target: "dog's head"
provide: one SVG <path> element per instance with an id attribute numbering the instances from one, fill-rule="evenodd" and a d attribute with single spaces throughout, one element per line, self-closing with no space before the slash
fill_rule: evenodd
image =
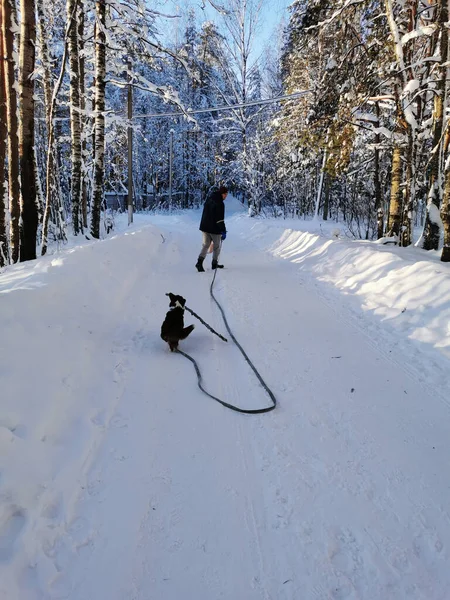
<path id="1" fill-rule="evenodd" d="M 179 307 L 184 309 L 186 301 L 186 299 L 179 295 L 177 295 L 170 293 L 166 293 L 166 296 L 168 296 L 170 300 L 169 306 L 172 308 L 179 306 Z"/>

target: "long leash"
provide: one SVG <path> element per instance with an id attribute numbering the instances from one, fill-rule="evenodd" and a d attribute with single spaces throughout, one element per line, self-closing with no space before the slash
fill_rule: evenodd
<path id="1" fill-rule="evenodd" d="M 226 342 L 228 342 L 227 338 L 226 338 L 217 332 L 207 323 L 196 313 L 191 309 L 189 307 L 185 306 L 185 310 L 186 310 L 192 315 L 200 321 L 206 328 L 217 336 L 221 339 Z"/>
<path id="2" fill-rule="evenodd" d="M 210 287 L 210 294 L 220 311 L 226 328 L 231 338 L 256 376 L 263 388 L 269 396 L 273 406 L 257 409 L 244 409 L 228 403 L 216 397 L 208 392 L 203 386 L 201 372 L 197 363 L 193 357 L 178 349 L 177 352 L 193 363 L 197 376 L 197 381 L 199 389 L 207 396 L 229 409 L 240 413 L 249 414 L 261 414 L 273 411 L 277 404 L 277 401 L 275 396 L 264 380 L 232 332 L 228 323 L 224 310 L 214 295 L 213 288 L 217 273 L 216 268 Z M 208 326 L 214 333 L 223 339 L 225 338 L 213 330 Z M 191 311 L 190 311 L 195 317 L 200 318 Z M 204 321 L 200 319 L 205 325 Z"/>

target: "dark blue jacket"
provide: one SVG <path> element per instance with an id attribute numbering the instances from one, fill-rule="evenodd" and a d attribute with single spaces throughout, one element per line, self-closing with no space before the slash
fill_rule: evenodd
<path id="1" fill-rule="evenodd" d="M 205 202 L 199 229 L 203 232 L 214 234 L 218 234 L 226 232 L 225 222 L 224 220 L 225 210 L 223 198 L 219 191 L 213 191 Z"/>

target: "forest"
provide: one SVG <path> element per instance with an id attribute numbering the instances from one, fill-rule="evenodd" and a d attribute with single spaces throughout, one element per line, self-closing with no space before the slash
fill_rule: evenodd
<path id="1" fill-rule="evenodd" d="M 255 53 L 255 40 L 265 0 L 213 0 L 172 13 L 158 3 L 130 0 L 0 0 L 0 267 L 46 254 L 50 245 L 63 244 L 69 236 L 102 237 L 114 227 L 113 211 L 170 211 L 200 207 L 211 187 L 223 181 L 248 208 L 250 217 L 319 218 L 343 223 L 349 236 L 438 251 L 442 261 L 450 262 L 450 172 L 448 0 L 294 0 L 267 47 Z"/>

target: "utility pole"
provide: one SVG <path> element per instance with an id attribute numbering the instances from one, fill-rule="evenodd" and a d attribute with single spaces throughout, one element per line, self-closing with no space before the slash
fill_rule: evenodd
<path id="1" fill-rule="evenodd" d="M 174 131 L 172 128 L 170 131 L 169 158 L 169 209 L 172 210 L 172 188 L 173 168 L 173 141 Z"/>
<path id="2" fill-rule="evenodd" d="M 127 110 L 128 122 L 127 131 L 128 153 L 128 226 L 133 222 L 133 132 L 132 128 L 133 108 L 132 83 L 131 82 L 131 59 L 128 59 L 127 65 L 128 67 L 128 78 L 127 101 Z"/>

